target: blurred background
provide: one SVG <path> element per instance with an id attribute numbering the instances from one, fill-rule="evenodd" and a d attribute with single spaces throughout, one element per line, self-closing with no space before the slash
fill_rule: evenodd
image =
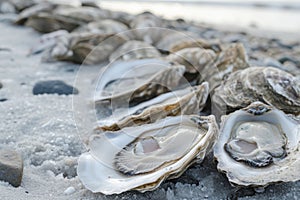
<path id="1" fill-rule="evenodd" d="M 108 9 L 124 11 L 136 14 L 145 11 L 150 11 L 158 15 L 168 18 L 183 18 L 189 20 L 193 20 L 213 25 L 222 26 L 226 28 L 231 28 L 238 27 L 263 30 L 274 32 L 299 33 L 300 31 L 300 0 L 274 0 L 272 1 L 264 0 L 186 0 L 98 0 L 97 2 L 103 7 Z"/>

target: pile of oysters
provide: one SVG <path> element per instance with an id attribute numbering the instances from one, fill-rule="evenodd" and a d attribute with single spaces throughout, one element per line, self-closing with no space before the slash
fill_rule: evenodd
<path id="1" fill-rule="evenodd" d="M 94 102 L 97 115 L 97 125 L 88 142 L 89 151 L 81 155 L 78 161 L 78 176 L 87 189 L 105 194 L 118 194 L 129 190 L 148 191 L 156 189 L 164 180 L 179 177 L 192 163 L 200 163 L 211 150 L 217 162 L 217 167 L 220 172 L 225 173 L 233 186 L 248 187 L 264 187 L 273 183 L 295 181 L 300 180 L 300 151 L 300 90 L 299 67 L 287 70 L 274 67 L 256 66 L 251 65 L 243 43 L 223 43 L 214 39 L 205 39 L 200 35 L 201 26 L 179 20 L 166 20 L 147 12 L 135 16 L 127 13 L 109 11 L 92 4 L 77 7 L 46 2 L 40 3 L 33 3 L 20 12 L 16 23 L 26 25 L 46 34 L 41 37 L 41 43 L 33 48 L 30 53 L 35 54 L 43 52 L 45 61 L 70 61 L 87 65 L 96 65 L 100 63 L 107 63 L 100 66 L 101 76 L 96 88 Z M 16 1 L 9 1 L 13 6 Z M 187 28 L 193 27 L 194 32 Z"/>

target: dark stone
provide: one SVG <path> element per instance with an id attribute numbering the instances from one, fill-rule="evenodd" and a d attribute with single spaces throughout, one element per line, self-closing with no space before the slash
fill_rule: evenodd
<path id="1" fill-rule="evenodd" d="M 53 80 L 49 81 L 41 81 L 36 83 L 33 89 L 33 93 L 34 95 L 45 94 L 52 94 L 65 95 L 78 94 L 78 90 L 75 88 L 69 85 L 68 85 L 62 81 L 58 80 Z"/>
<path id="2" fill-rule="evenodd" d="M 21 183 L 22 179 L 23 171 L 23 163 L 21 155 L 17 152 L 12 150 L 7 149 L 3 149 L 1 150 L 0 151 L 0 180 L 4 181 L 9 183 L 15 187 L 19 187 Z"/>
<path id="3" fill-rule="evenodd" d="M 8 100 L 9 99 L 4 98 L 0 98 L 0 102 L 4 102 Z"/>
<path id="4" fill-rule="evenodd" d="M 1 82 L 0 81 L 0 90 L 3 86 Z"/>

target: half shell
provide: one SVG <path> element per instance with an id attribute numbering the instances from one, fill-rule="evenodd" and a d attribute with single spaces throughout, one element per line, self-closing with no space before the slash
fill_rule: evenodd
<path id="1" fill-rule="evenodd" d="M 230 181 L 233 185 L 246 186 L 263 187 L 276 182 L 287 182 L 300 180 L 300 176 L 298 172 L 300 168 L 300 155 L 299 151 L 300 143 L 300 124 L 283 112 L 259 102 L 254 102 L 249 106 L 241 110 L 235 112 L 223 118 L 221 128 L 219 139 L 214 149 L 214 155 L 218 162 L 218 170 L 225 173 Z"/>
<path id="2" fill-rule="evenodd" d="M 152 124 L 136 127 L 125 128 L 117 132 L 106 132 L 102 134 L 91 137 L 90 142 L 90 151 L 81 155 L 79 159 L 77 171 L 80 179 L 85 186 L 87 188 L 93 192 L 100 192 L 104 194 L 118 194 L 130 190 L 136 190 L 143 192 L 156 189 L 165 179 L 171 176 L 174 178 L 180 176 L 197 157 L 201 160 L 211 148 L 218 133 L 217 125 L 213 116 L 203 117 L 190 115 L 192 116 L 183 115 L 185 116 L 169 117 Z"/>
<path id="3" fill-rule="evenodd" d="M 99 129 L 107 131 L 114 131 L 130 126 L 134 126 L 154 122 L 159 119 L 165 118 L 167 116 L 187 115 L 194 114 L 198 114 L 202 110 L 205 105 L 209 92 L 209 87 L 207 81 L 201 85 L 192 87 L 188 87 L 184 89 L 170 92 L 161 95 L 148 101 L 144 102 L 133 107 L 127 108 L 120 108 L 112 111 L 112 115 L 106 117 L 102 115 L 98 121 Z M 106 108 L 97 108 L 102 110 Z"/>
<path id="4" fill-rule="evenodd" d="M 176 88 L 185 70 L 184 65 L 177 65 L 162 60 L 154 59 L 140 59 L 142 60 L 116 62 L 104 68 L 99 82 L 97 86 L 95 100 L 97 105 L 98 104 L 106 103 L 113 108 L 137 104 L 145 100 L 158 96 L 158 95 L 169 91 Z"/>

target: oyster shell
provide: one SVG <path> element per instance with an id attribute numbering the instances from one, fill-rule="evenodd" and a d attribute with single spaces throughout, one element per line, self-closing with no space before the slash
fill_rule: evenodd
<path id="1" fill-rule="evenodd" d="M 111 112 L 114 114 L 107 117 L 103 116 L 100 116 L 100 120 L 98 122 L 98 129 L 106 131 L 114 131 L 130 126 L 134 126 L 154 122 L 159 119 L 165 118 L 167 116 L 187 115 L 194 114 L 198 114 L 202 110 L 205 105 L 209 93 L 209 87 L 207 82 L 205 82 L 199 86 L 189 87 L 184 89 L 178 90 L 163 94 L 157 97 L 133 107 L 117 109 Z M 101 110 L 106 108 L 100 108 Z"/>
<path id="2" fill-rule="evenodd" d="M 107 34 L 115 34 L 129 30 L 128 29 L 128 27 L 124 24 L 120 22 L 113 20 L 109 19 L 105 19 L 105 20 L 98 21 L 87 23 L 89 24 L 80 27 L 74 30 L 73 32 L 86 32 L 95 33 L 100 34 L 98 33 Z"/>
<path id="3" fill-rule="evenodd" d="M 170 177 L 174 178 L 180 176 L 191 164 L 198 155 L 198 159 L 202 160 L 209 151 L 213 145 L 218 132 L 217 125 L 213 116 L 202 117 L 194 115 L 188 116 L 169 117 L 152 124 L 142 125 L 144 126 L 125 128 L 117 132 L 105 132 L 99 135 L 92 136 L 89 143 L 90 151 L 81 155 L 78 162 L 77 173 L 84 186 L 93 192 L 100 192 L 104 194 L 118 194 L 130 190 L 136 190 L 143 192 L 153 190 L 159 186 L 161 182 Z"/>
<path id="4" fill-rule="evenodd" d="M 182 65 L 178 65 L 157 59 L 140 59 L 142 60 L 130 61 L 120 61 L 112 64 L 103 69 L 103 73 L 101 74 L 101 78 L 97 86 L 95 99 L 96 105 L 98 104 L 107 103 L 113 107 L 126 106 L 139 103 L 143 101 L 154 97 L 158 95 L 169 91 L 177 87 L 180 79 L 185 71 L 185 67 Z"/>
<path id="5" fill-rule="evenodd" d="M 239 70 L 244 69 L 249 67 L 247 54 L 243 44 L 239 43 L 234 43 L 236 44 L 232 44 L 227 47 L 223 48 L 221 52 L 219 53 L 215 62 L 210 65 L 206 65 L 204 68 L 201 72 L 201 78 L 200 82 L 205 81 L 209 82 L 211 88 L 209 89 L 213 90 L 214 89 L 221 84 L 221 82 L 227 78 L 231 73 L 236 71 Z"/>
<path id="6" fill-rule="evenodd" d="M 216 89 L 212 98 L 217 107 L 221 107 L 225 104 L 229 112 L 230 111 L 243 107 L 244 107 L 255 101 L 263 101 L 287 113 L 298 115 L 300 114 L 300 82 L 298 78 L 282 70 L 271 67 L 251 67 L 246 69 L 232 73 L 222 85 Z"/>
<path id="7" fill-rule="evenodd" d="M 168 31 L 164 34 L 161 34 L 161 38 L 155 45 L 159 50 L 164 52 L 171 53 L 178 51 L 185 48 L 197 47 L 204 48 L 210 48 L 213 46 L 208 42 L 206 41 L 201 38 L 196 34 L 191 32 Z"/>
<path id="8" fill-rule="evenodd" d="M 127 38 L 120 34 L 116 35 L 110 34 L 97 34 L 85 32 L 86 33 L 73 33 L 65 35 L 56 39 L 55 44 L 48 49 L 44 56 L 45 61 L 59 60 L 63 60 L 72 61 L 77 63 L 92 64 L 96 64 L 106 60 L 111 53 L 118 47 L 126 41 L 127 41 Z"/>
<path id="9" fill-rule="evenodd" d="M 186 68 L 186 72 L 191 73 L 201 73 L 205 66 L 214 62 L 217 56 L 215 52 L 209 49 L 205 49 L 197 47 L 193 47 L 191 48 L 185 48 L 181 50 L 174 52 L 174 53 L 167 56 L 166 59 L 184 65 Z"/>
<path id="10" fill-rule="evenodd" d="M 160 57 L 161 55 L 159 51 L 156 48 L 149 44 L 141 41 L 134 40 L 130 40 L 125 43 L 113 52 L 109 58 L 110 61 L 112 62 L 116 60 L 125 60 L 123 61 L 129 60 L 142 59 L 147 58 L 151 58 Z"/>
<path id="11" fill-rule="evenodd" d="M 218 171 L 225 172 L 230 182 L 234 185 L 244 186 L 263 187 L 276 182 L 287 182 L 300 180 L 298 171 L 300 167 L 299 153 L 300 137 L 300 123 L 296 121 L 281 111 L 266 105 L 260 102 L 254 102 L 249 106 L 233 113 L 223 118 L 221 127 L 220 136 L 214 148 L 214 155 L 218 162 Z"/>

